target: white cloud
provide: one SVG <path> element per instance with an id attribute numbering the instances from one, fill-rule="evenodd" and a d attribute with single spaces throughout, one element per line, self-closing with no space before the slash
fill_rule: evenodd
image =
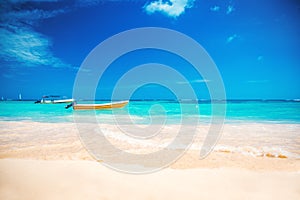
<path id="1" fill-rule="evenodd" d="M 198 79 L 196 80 L 192 80 L 188 82 L 184 81 L 180 81 L 176 83 L 178 84 L 183 84 L 198 83 L 205 83 L 210 82 L 210 80 L 204 79 Z"/>
<path id="2" fill-rule="evenodd" d="M 229 14 L 233 12 L 234 10 L 235 12 L 235 8 L 231 5 L 230 4 L 227 8 L 226 14 Z"/>
<path id="3" fill-rule="evenodd" d="M 220 11 L 220 7 L 215 5 L 216 6 L 211 7 L 210 10 L 214 12 Z"/>
<path id="4" fill-rule="evenodd" d="M 46 1 L 30 1 L 34 4 L 30 6 L 23 4 L 27 1 L 15 1 L 8 2 L 6 5 L 0 8 L 0 19 L 1 17 L 0 26 L 0 60 L 7 61 L 10 65 L 19 66 L 36 66 L 40 66 L 45 65 L 55 67 L 71 67 L 70 65 L 65 63 L 59 58 L 53 55 L 51 50 L 52 44 L 51 39 L 35 30 L 32 28 L 37 26 L 41 20 L 53 17 L 68 11 L 68 9 L 63 7 L 51 10 L 37 6 L 40 8 L 35 8 L 36 3 L 42 3 Z M 48 3 L 52 1 L 47 0 Z M 55 1 L 51 3 L 55 3 Z"/>
<path id="5" fill-rule="evenodd" d="M 228 43 L 230 43 L 238 37 L 237 34 L 235 34 L 233 35 L 228 37 L 226 41 Z"/>
<path id="6" fill-rule="evenodd" d="M 26 66 L 46 65 L 56 67 L 70 67 L 58 58 L 53 55 L 50 49 L 51 45 L 51 41 L 43 35 L 33 31 L 28 28 L 22 28 L 10 26 L 10 28 L 6 29 L 0 28 L 0 37 L 2 40 L 0 43 L 1 52 L 0 50 L 0 58 L 6 61 L 12 62 L 16 61 Z"/>
<path id="7" fill-rule="evenodd" d="M 210 82 L 210 80 L 204 79 L 200 80 L 202 79 L 198 79 L 198 80 L 191 81 L 194 83 L 205 83 Z"/>
<path id="8" fill-rule="evenodd" d="M 11 11 L 5 14 L 4 16 L 5 18 L 11 21 L 12 21 L 13 18 L 15 22 L 18 21 L 22 21 L 24 24 L 24 22 L 27 24 L 34 25 L 34 24 L 39 22 L 39 20 L 50 18 L 66 12 L 66 10 L 62 9 L 61 9 L 50 11 L 38 9 L 32 9 L 34 10 L 29 10 Z"/>
<path id="9" fill-rule="evenodd" d="M 165 1 L 161 0 L 157 0 L 157 1 L 152 2 L 145 6 L 144 8 L 148 14 L 152 14 L 156 12 L 160 12 L 167 15 L 167 16 L 176 18 L 177 17 L 184 13 L 186 8 L 190 8 L 192 7 L 195 0 L 169 0 Z"/>
<path id="10" fill-rule="evenodd" d="M 76 69 L 63 61 L 54 55 L 51 49 L 52 45 L 51 38 L 33 29 L 38 26 L 41 20 L 51 18 L 64 13 L 69 12 L 82 7 L 94 6 L 105 1 L 106 0 L 96 0 L 88 1 L 80 0 L 70 1 L 48 0 L 12 0 L 6 2 L 0 6 L 0 60 L 9 62 L 10 67 L 22 66 L 38 66 L 45 65 L 55 67 L 70 67 Z M 120 1 L 118 0 L 108 0 L 111 1 Z"/>

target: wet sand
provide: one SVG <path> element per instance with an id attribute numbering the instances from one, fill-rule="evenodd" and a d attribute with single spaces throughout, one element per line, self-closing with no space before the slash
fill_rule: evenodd
<path id="1" fill-rule="evenodd" d="M 259 170 L 273 170 L 296 171 L 300 171 L 300 125 L 296 124 L 230 124 L 225 124 L 223 130 L 223 134 L 213 152 L 203 160 L 199 159 L 199 153 L 204 137 L 202 133 L 207 131 L 208 126 L 199 126 L 199 133 L 191 147 L 181 158 L 171 165 L 172 168 L 204 168 L 235 167 Z M 41 160 L 94 160 L 81 143 L 76 125 L 72 123 L 44 123 L 28 121 L 17 122 L 13 121 L 0 121 L 0 158 L 11 158 Z M 127 142 L 118 129 L 111 125 L 103 125 L 105 132 L 110 141 L 122 149 L 134 152 L 152 152 L 155 147 L 161 144 L 161 140 L 165 140 L 172 139 L 173 135 L 168 133 L 180 128 L 176 125 L 172 125 L 167 128 L 163 134 L 166 137 L 153 140 L 149 143 L 135 144 L 134 141 Z"/>

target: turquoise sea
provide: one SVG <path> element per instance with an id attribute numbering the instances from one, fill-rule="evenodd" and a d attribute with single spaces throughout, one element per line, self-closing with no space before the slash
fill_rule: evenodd
<path id="1" fill-rule="evenodd" d="M 133 118 L 139 119 L 137 123 L 143 123 L 148 124 L 151 117 L 163 118 L 167 118 L 169 123 L 179 123 L 182 116 L 192 117 L 199 117 L 200 122 L 209 122 L 211 117 L 211 104 L 208 102 L 198 102 L 200 103 L 190 102 L 160 101 L 131 101 L 125 108 L 112 110 L 90 111 L 75 111 L 71 108 L 65 109 L 65 104 L 34 104 L 34 101 L 0 101 L 0 120 L 5 121 L 18 121 L 25 120 L 43 122 L 73 122 L 73 113 L 85 115 L 95 114 L 103 120 L 103 122 L 108 122 L 112 114 L 125 115 L 129 114 Z M 276 123 L 300 123 L 300 102 L 296 101 L 228 101 L 226 104 L 226 110 L 225 123 L 236 122 L 253 122 Z M 98 101 L 95 103 L 103 103 L 106 101 Z M 198 112 L 194 112 L 196 108 Z"/>
<path id="2" fill-rule="evenodd" d="M 40 138 L 35 144 L 37 147 L 45 142 L 55 141 L 55 144 L 64 139 L 64 143 L 68 141 L 73 141 L 71 135 L 79 132 L 74 125 L 83 122 L 83 126 L 91 122 L 97 122 L 102 132 L 108 137 L 119 144 L 125 145 L 127 149 L 139 151 L 142 148 L 152 150 L 168 144 L 174 137 L 183 124 L 187 131 L 192 127 L 195 118 L 199 119 L 199 125 L 196 129 L 195 143 L 190 148 L 199 151 L 205 136 L 208 132 L 211 125 L 212 114 L 211 103 L 207 102 L 195 102 L 185 101 L 180 103 L 173 101 L 130 101 L 126 107 L 120 109 L 93 111 L 76 111 L 71 108 L 65 109 L 66 104 L 34 104 L 34 101 L 2 101 L 0 104 L 0 124 L 1 128 L 0 135 L 0 146 L 7 154 L 16 149 L 23 150 L 26 146 L 32 147 L 32 138 Z M 227 101 L 226 106 L 227 110 L 225 118 L 225 122 L 222 128 L 222 136 L 213 151 L 220 152 L 227 152 L 259 157 L 291 158 L 300 159 L 300 102 L 296 101 Z M 137 141 L 135 137 L 129 137 L 125 134 L 134 134 L 155 134 L 155 137 L 145 140 Z M 217 105 L 224 105 L 224 102 L 216 102 Z M 106 101 L 98 101 L 95 103 L 103 103 Z M 132 130 L 138 130 L 141 132 L 132 132 Z M 183 117 L 186 120 L 182 124 Z M 156 130 L 160 130 L 158 136 Z M 179 144 L 178 149 L 182 148 Z M 12 141 L 9 143 L 4 141 Z"/>

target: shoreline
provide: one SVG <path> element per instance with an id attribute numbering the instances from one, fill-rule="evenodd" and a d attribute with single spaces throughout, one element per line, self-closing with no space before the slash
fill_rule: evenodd
<path id="1" fill-rule="evenodd" d="M 223 128 L 223 134 L 217 145 L 212 153 L 202 160 L 199 159 L 200 148 L 207 132 L 209 126 L 200 126 L 197 130 L 197 136 L 194 140 L 190 148 L 174 163 L 169 167 L 174 169 L 195 168 L 206 168 L 233 167 L 248 169 L 272 171 L 296 171 L 300 170 L 300 137 L 297 136 L 300 129 L 300 124 L 277 124 L 273 125 L 265 124 L 225 124 Z M 0 159 L 10 158 L 15 159 L 52 160 L 95 160 L 87 151 L 80 140 L 76 124 L 70 123 L 62 123 L 18 122 L 14 121 L 6 122 L 0 121 Z M 150 152 L 155 150 L 156 145 L 161 145 L 161 141 L 167 142 L 175 136 L 173 132 L 178 129 L 178 125 L 167 126 L 166 130 L 162 130 L 164 136 L 151 140 L 151 143 L 137 144 L 130 140 L 129 143 L 116 126 L 106 124 L 102 124 L 106 135 L 112 143 L 124 151 L 136 153 Z M 282 141 L 285 135 L 285 139 L 282 143 Z"/>

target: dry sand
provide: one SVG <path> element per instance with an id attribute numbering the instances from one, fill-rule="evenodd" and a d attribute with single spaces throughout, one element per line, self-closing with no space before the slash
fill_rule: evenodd
<path id="1" fill-rule="evenodd" d="M 116 172 L 107 168 L 96 162 L 90 161 L 41 161 L 6 159 L 0 160 L 0 199 L 42 199 L 46 200 L 51 199 L 122 199 L 228 199 L 232 200 L 237 199 L 270 199 L 274 200 L 279 199 L 300 199 L 300 172 L 260 172 L 238 169 L 218 168 L 220 169 L 190 169 L 182 170 L 166 169 L 153 174 L 141 175 L 133 175 Z"/>

